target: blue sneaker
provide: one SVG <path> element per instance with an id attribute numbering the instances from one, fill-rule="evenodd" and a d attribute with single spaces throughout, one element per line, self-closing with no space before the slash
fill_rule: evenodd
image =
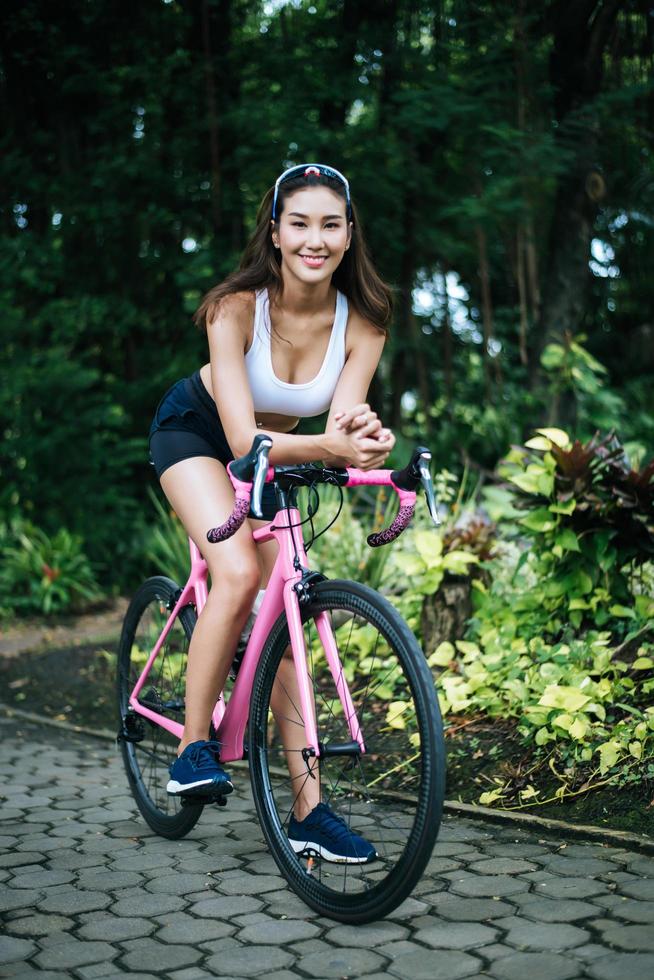
<path id="1" fill-rule="evenodd" d="M 224 796 L 232 792 L 233 786 L 228 775 L 219 763 L 220 744 L 215 741 L 200 740 L 189 744 L 169 768 L 171 778 L 166 787 L 168 794 Z"/>
<path id="2" fill-rule="evenodd" d="M 353 864 L 366 863 L 377 859 L 377 852 L 372 844 L 352 831 L 343 818 L 333 813 L 327 805 L 319 803 L 304 820 L 299 821 L 292 815 L 289 824 L 288 832 L 289 842 L 296 853 L 306 856 L 316 855 L 329 862 Z"/>

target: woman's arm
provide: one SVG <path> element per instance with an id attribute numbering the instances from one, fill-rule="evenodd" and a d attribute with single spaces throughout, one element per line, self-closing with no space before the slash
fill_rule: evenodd
<path id="1" fill-rule="evenodd" d="M 322 460 L 337 466 L 345 459 L 354 465 L 369 469 L 377 465 L 380 454 L 377 440 L 341 431 L 334 426 L 317 435 L 300 435 L 276 432 L 256 426 L 254 406 L 245 364 L 245 351 L 248 344 L 254 316 L 254 296 L 249 293 L 237 293 L 224 299 L 216 316 L 207 329 L 210 352 L 212 387 L 219 415 L 229 444 L 237 458 L 249 451 L 255 434 L 269 434 L 274 441 L 269 456 L 271 464 L 289 464 Z M 338 392 L 347 367 L 347 363 L 337 387 Z"/>

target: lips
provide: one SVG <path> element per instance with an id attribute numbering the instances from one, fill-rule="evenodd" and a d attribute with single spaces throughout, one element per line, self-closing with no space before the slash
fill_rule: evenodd
<path id="1" fill-rule="evenodd" d="M 326 256 L 319 256 L 299 255 L 305 265 L 311 268 L 320 268 L 324 264 L 326 260 Z"/>

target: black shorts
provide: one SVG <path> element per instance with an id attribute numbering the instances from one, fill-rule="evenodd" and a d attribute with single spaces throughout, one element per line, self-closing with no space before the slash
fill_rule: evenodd
<path id="1" fill-rule="evenodd" d="M 171 466 L 180 461 L 199 456 L 205 456 L 216 459 L 225 465 L 235 458 L 229 445 L 215 404 L 201 380 L 200 372 L 196 371 L 191 377 L 180 380 L 165 393 L 156 410 L 149 434 L 150 460 L 159 478 Z M 262 508 L 265 519 L 272 520 L 277 510 L 274 489 L 267 483 L 263 489 Z"/>

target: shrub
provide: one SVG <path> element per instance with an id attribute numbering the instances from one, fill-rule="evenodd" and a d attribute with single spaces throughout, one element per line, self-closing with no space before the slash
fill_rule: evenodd
<path id="1" fill-rule="evenodd" d="M 2 543 L 2 567 L 0 571 L 0 587 L 6 607 L 4 612 L 39 613 L 46 614 L 80 610 L 102 597 L 93 570 L 83 551 L 81 538 L 62 528 L 51 537 L 28 521 L 15 520 L 11 525 L 5 526 L 0 539 Z"/>

